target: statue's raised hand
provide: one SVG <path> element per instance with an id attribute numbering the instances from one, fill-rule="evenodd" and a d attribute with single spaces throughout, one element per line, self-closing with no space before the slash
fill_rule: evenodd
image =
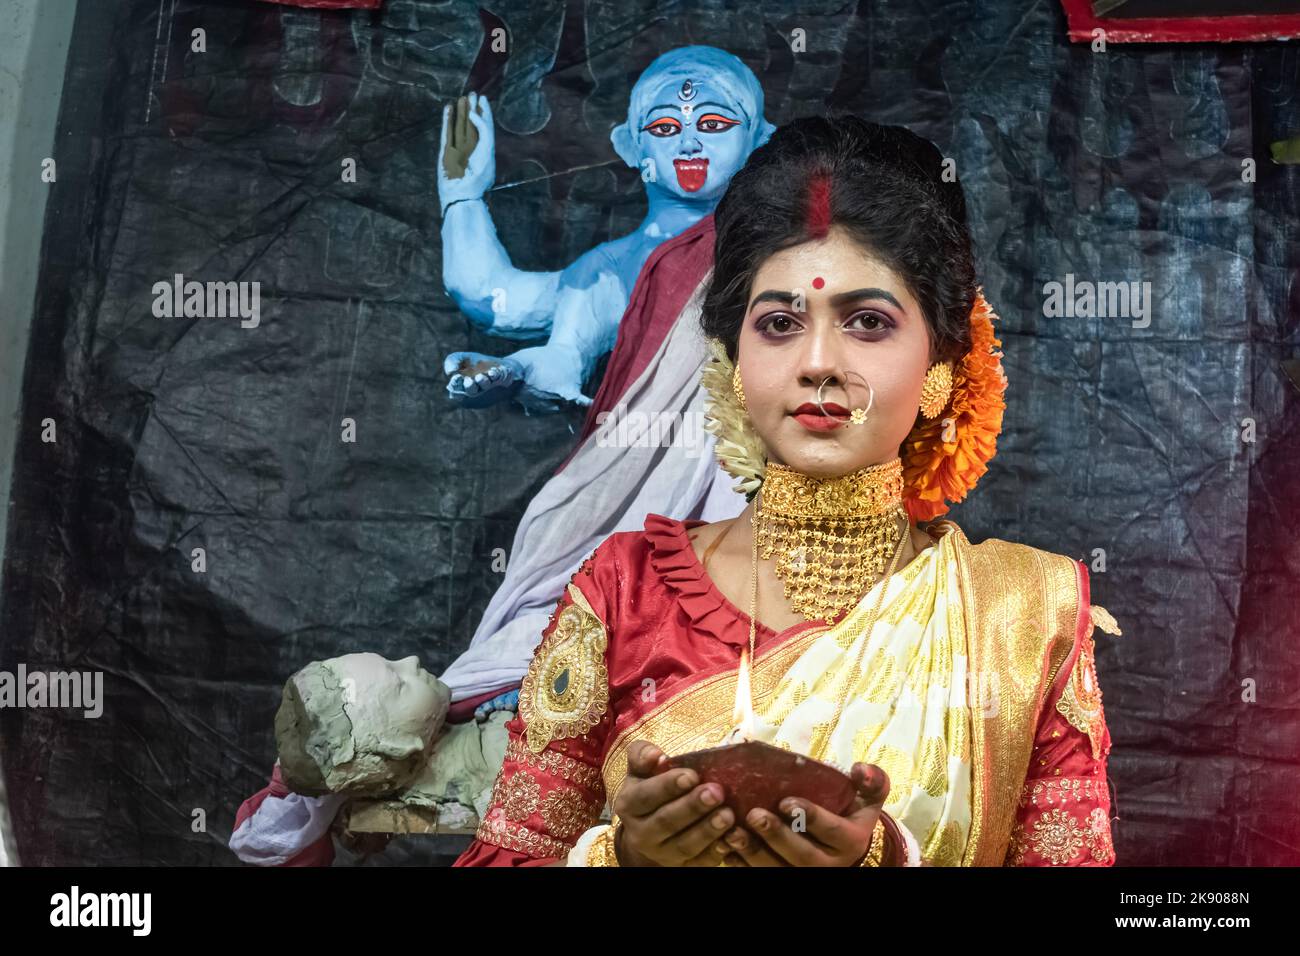
<path id="1" fill-rule="evenodd" d="M 448 375 L 447 393 L 452 400 L 466 408 L 484 408 L 495 404 L 518 393 L 524 378 L 524 368 L 510 357 L 499 358 L 475 352 L 460 351 L 448 354 L 443 365 L 444 374 Z"/>
<path id="2" fill-rule="evenodd" d="M 444 106 L 437 173 L 440 204 L 444 216 L 450 203 L 464 199 L 479 199 L 492 187 L 495 177 L 494 123 L 488 99 L 474 92 Z"/>

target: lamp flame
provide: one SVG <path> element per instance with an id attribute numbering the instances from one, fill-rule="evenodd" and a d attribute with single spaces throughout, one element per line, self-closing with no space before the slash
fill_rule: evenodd
<path id="1" fill-rule="evenodd" d="M 751 663 L 748 648 L 743 648 L 739 667 L 735 700 L 731 722 L 732 729 L 724 740 L 724 744 L 737 743 L 754 739 L 755 719 L 752 705 L 751 682 Z"/>

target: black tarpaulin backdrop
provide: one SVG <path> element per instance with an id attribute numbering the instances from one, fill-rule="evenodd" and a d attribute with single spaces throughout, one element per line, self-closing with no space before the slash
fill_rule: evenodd
<path id="1" fill-rule="evenodd" d="M 20 854 L 26 864 L 225 864 L 234 808 L 264 783 L 274 759 L 272 719 L 284 678 L 307 661 L 365 648 L 395 658 L 416 652 L 438 674 L 467 643 L 494 588 L 493 549 L 507 549 L 525 504 L 569 451 L 582 412 L 531 418 L 515 407 L 462 412 L 445 398 L 441 358 L 457 348 L 501 354 L 513 344 L 474 334 L 443 291 L 434 168 L 440 104 L 472 87 L 492 96 L 498 122 L 498 183 L 555 175 L 490 196 L 503 242 L 521 268 L 558 268 L 595 243 L 629 232 L 645 209 L 639 177 L 618 165 L 564 172 L 613 158 L 607 131 L 623 118 L 631 82 L 658 52 L 694 41 L 728 48 L 756 69 L 774 122 L 833 108 L 912 127 L 952 156 L 970 198 L 983 287 L 1000 318 L 1010 389 L 1000 452 L 974 495 L 952 512 L 974 541 L 996 535 L 1090 560 L 1104 548 L 1107 568 L 1092 573 L 1094 600 L 1116 614 L 1125 636 L 1097 635 L 1099 668 L 1112 735 L 1117 849 L 1122 864 L 1271 863 L 1300 861 L 1300 626 L 1297 622 L 1297 399 L 1279 365 L 1298 351 L 1298 170 L 1269 164 L 1266 143 L 1300 131 L 1300 69 L 1295 46 L 1069 47 L 1056 5 L 883 2 L 744 5 L 632 2 L 475 3 L 391 0 L 377 13 L 314 13 L 251 2 L 82 3 L 64 93 L 38 303 L 25 381 L 5 572 L 0 667 L 102 669 L 107 701 L 97 721 L 63 710 L 0 711 L 3 763 Z M 151 285 L 173 277 L 261 282 L 262 325 L 246 331 L 234 320 L 153 318 Z M 1075 279 L 1151 282 L 1153 320 L 1044 318 L 1042 285 Z M 515 50 L 496 56 L 481 43 L 494 25 L 507 27 Z M 1258 183 L 1242 182 L 1242 159 L 1258 157 Z M 43 418 L 57 421 L 58 444 L 40 442 Z M 356 419 L 357 443 L 339 441 L 343 417 Z M 357 184 L 339 181 L 345 157 L 357 160 Z M 191 572 L 192 548 L 207 550 L 207 573 Z M 203 28 L 208 52 L 191 52 L 192 29 Z M 792 30 L 805 30 L 807 53 L 790 51 Z M 194 809 L 206 811 L 207 833 L 192 830 Z M 1240 440 L 1245 418 L 1256 422 L 1256 442 Z"/>

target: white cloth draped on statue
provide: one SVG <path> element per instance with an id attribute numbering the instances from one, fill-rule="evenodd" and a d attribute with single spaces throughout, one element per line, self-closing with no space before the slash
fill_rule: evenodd
<path id="1" fill-rule="evenodd" d="M 738 481 L 723 470 L 714 455 L 714 436 L 703 429 L 705 393 L 699 378 L 709 352 L 698 319 L 707 275 L 674 323 L 644 372 L 631 384 L 607 419 L 591 433 L 563 470 L 546 483 L 527 508 L 517 529 L 504 579 L 489 604 L 468 649 L 440 676 L 458 702 L 521 681 L 549 618 L 568 581 L 594 549 L 612 533 L 643 529 L 645 516 L 652 512 L 684 520 L 693 518 L 714 521 L 735 517 L 745 508 L 745 497 L 732 489 Z"/>

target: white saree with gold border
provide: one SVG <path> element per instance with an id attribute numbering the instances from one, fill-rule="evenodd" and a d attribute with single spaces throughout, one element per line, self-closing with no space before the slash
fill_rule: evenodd
<path id="1" fill-rule="evenodd" d="M 1001 865 L 1008 848 L 1020 788 L 1026 777 L 1036 724 L 1048 689 L 1088 621 L 1079 565 L 1065 556 L 994 538 L 973 546 L 955 522 L 944 520 L 927 528 L 940 539 L 884 583 L 878 582 L 844 618 L 829 626 L 813 627 L 766 651 L 761 648 L 752 669 L 757 739 L 847 769 L 855 762 L 875 763 L 887 771 L 891 785 L 884 809 L 913 834 L 928 865 Z M 739 673 L 733 669 L 695 683 L 619 730 L 603 758 L 605 792 L 615 794 L 625 778 L 627 748 L 633 740 L 648 740 L 671 755 L 716 745 L 729 729 Z M 865 627 L 882 585 L 885 589 L 875 623 Z M 573 851 L 581 856 L 586 838 Z"/>

